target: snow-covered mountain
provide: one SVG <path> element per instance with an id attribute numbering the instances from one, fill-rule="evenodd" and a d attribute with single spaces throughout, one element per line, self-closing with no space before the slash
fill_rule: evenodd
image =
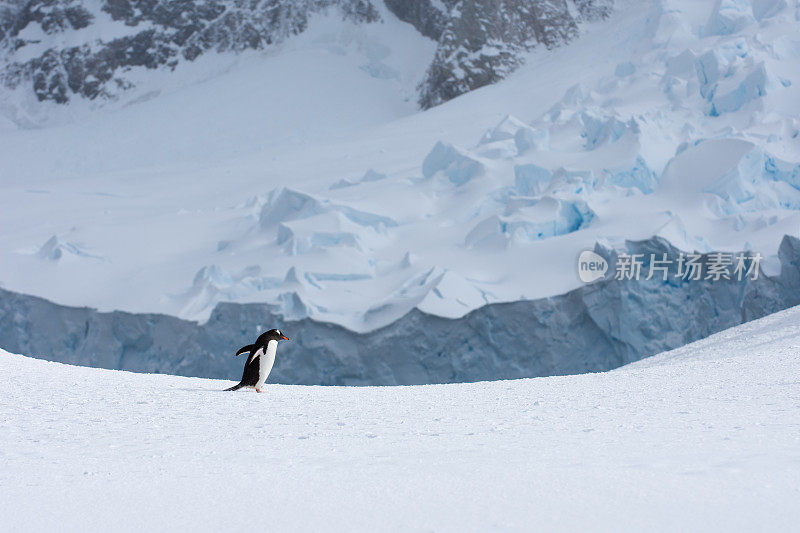
<path id="1" fill-rule="evenodd" d="M 793 530 L 800 519 L 797 492 L 800 376 L 800 309 L 794 308 L 609 373 L 534 379 L 417 387 L 314 387 L 267 385 L 267 394 L 221 392 L 230 382 L 80 368 L 0 352 L 0 451 L 0 513 L 8 530 L 244 530 L 256 527 L 284 531 L 500 531 L 691 531 Z"/>
<path id="2" fill-rule="evenodd" d="M 176 69 L 181 62 L 193 61 L 203 54 L 272 49 L 291 37 L 306 32 L 312 19 L 325 14 L 348 24 L 378 24 L 395 17 L 412 24 L 423 36 L 439 41 L 436 54 L 420 87 L 419 101 L 425 108 L 501 79 L 522 63 L 521 53 L 540 45 L 550 48 L 570 41 L 578 32 L 578 22 L 608 16 L 613 0 L 450 0 L 388 1 L 384 4 L 378 0 L 266 0 L 247 2 L 239 0 L 177 1 L 96 0 L 88 3 L 71 0 L 32 0 L 0 2 L 0 55 L 6 63 L 0 70 L 0 83 L 11 89 L 32 90 L 38 101 L 67 102 L 74 97 L 110 100 L 133 87 L 142 70 Z M 380 60 L 388 53 L 378 48 L 369 51 L 370 61 L 363 68 L 376 78 L 396 78 L 397 72 Z"/>
<path id="3" fill-rule="evenodd" d="M 798 236 L 800 200 L 800 8 L 785 0 L 695 2 L 690 0 L 626 1 L 602 2 L 474 3 L 370 3 L 380 20 L 361 20 L 373 11 L 360 3 L 311 3 L 301 32 L 234 53 L 211 46 L 190 61 L 178 46 L 174 68 L 119 68 L 133 86 L 103 104 L 77 95 L 64 104 L 39 100 L 24 83 L 2 92 L 0 132 L 0 280 L 6 290 L 48 298 L 62 304 L 141 313 L 159 313 L 206 322 L 220 302 L 263 305 L 262 318 L 337 326 L 368 337 L 407 324 L 432 331 L 436 319 L 452 319 L 469 328 L 472 313 L 496 313 L 488 304 L 516 304 L 531 310 L 553 296 L 588 293 L 577 277 L 576 260 L 583 249 L 626 250 L 631 242 L 669 242 L 677 251 L 759 252 L 764 279 L 783 279 L 795 256 L 782 261 L 778 253 L 785 236 Z M 657 310 L 658 320 L 627 329 L 610 319 L 599 328 L 613 340 L 605 349 L 623 362 L 694 338 L 792 304 L 791 283 L 770 282 L 777 288 L 742 313 L 744 288 L 732 283 L 713 290 L 725 321 L 710 317 L 685 337 L 660 297 L 676 288 L 669 283 L 637 289 L 643 309 Z M 89 27 L 42 35 L 7 53 L 11 66 L 42 45 L 64 48 L 87 39 L 101 50 L 116 37 L 103 30 L 144 31 L 149 15 L 129 26 L 96 3 Z M 420 113 L 417 101 L 434 71 L 448 80 L 494 80 L 478 74 L 489 70 L 508 77 Z M 56 328 L 57 345 L 74 354 L 87 345 L 86 320 Z M 9 311 L 4 321 L 15 342 L 32 338 L 35 314 Z M 47 17 L 38 16 L 3 42 L 41 27 Z M 573 302 L 563 317 L 585 316 L 580 302 Z M 447 354 L 465 355 L 475 347 L 463 342 Z M 562 20 L 540 32 L 533 21 Z M 690 316 L 701 315 L 710 307 L 694 302 Z M 587 362 L 572 360 L 547 367 L 571 368 Z M 594 329 L 575 344 L 592 343 Z M 142 345 L 122 334 L 126 347 Z M 3 3 L 6 13 L 24 4 Z M 494 44 L 498 30 L 510 39 Z M 492 58 L 514 57 L 512 65 Z"/>

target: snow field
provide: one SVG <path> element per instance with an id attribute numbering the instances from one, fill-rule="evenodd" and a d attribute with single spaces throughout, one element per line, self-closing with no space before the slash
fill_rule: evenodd
<path id="1" fill-rule="evenodd" d="M 271 531 L 487 531 L 624 531 L 628 530 L 695 531 L 793 530 L 800 515 L 800 372 L 800 308 L 794 308 L 608 373 L 440 386 L 386 387 L 312 387 L 267 385 L 267 394 L 221 392 L 230 382 L 72 367 L 7 353 L 0 354 L 0 368 L 7 379 L 0 382 L 0 509 L 3 530 L 172 529 L 197 531 L 263 527 Z"/>

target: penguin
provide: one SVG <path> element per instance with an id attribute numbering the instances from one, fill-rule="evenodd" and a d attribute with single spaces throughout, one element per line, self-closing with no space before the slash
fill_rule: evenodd
<path id="1" fill-rule="evenodd" d="M 236 356 L 249 352 L 240 383 L 225 390 L 234 391 L 244 387 L 253 388 L 259 393 L 263 392 L 262 388 L 273 366 L 279 340 L 290 340 L 279 329 L 271 329 L 258 337 L 254 344 L 245 346 L 236 351 Z"/>

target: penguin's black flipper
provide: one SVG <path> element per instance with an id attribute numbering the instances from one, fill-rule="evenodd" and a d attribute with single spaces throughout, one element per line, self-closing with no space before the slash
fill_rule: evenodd
<path id="1" fill-rule="evenodd" d="M 236 353 L 236 357 L 237 356 L 244 353 L 252 351 L 254 345 L 246 345 L 238 350 Z"/>
<path id="2" fill-rule="evenodd" d="M 244 385 L 241 383 L 237 384 L 232 387 L 225 389 L 225 391 L 235 391 L 243 387 Z"/>

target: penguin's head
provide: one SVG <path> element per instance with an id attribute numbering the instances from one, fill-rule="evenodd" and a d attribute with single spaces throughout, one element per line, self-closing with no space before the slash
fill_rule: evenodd
<path id="1" fill-rule="evenodd" d="M 291 340 L 283 334 L 279 329 L 272 329 L 265 333 L 267 340 L 278 340 L 276 341 L 285 340 Z"/>

